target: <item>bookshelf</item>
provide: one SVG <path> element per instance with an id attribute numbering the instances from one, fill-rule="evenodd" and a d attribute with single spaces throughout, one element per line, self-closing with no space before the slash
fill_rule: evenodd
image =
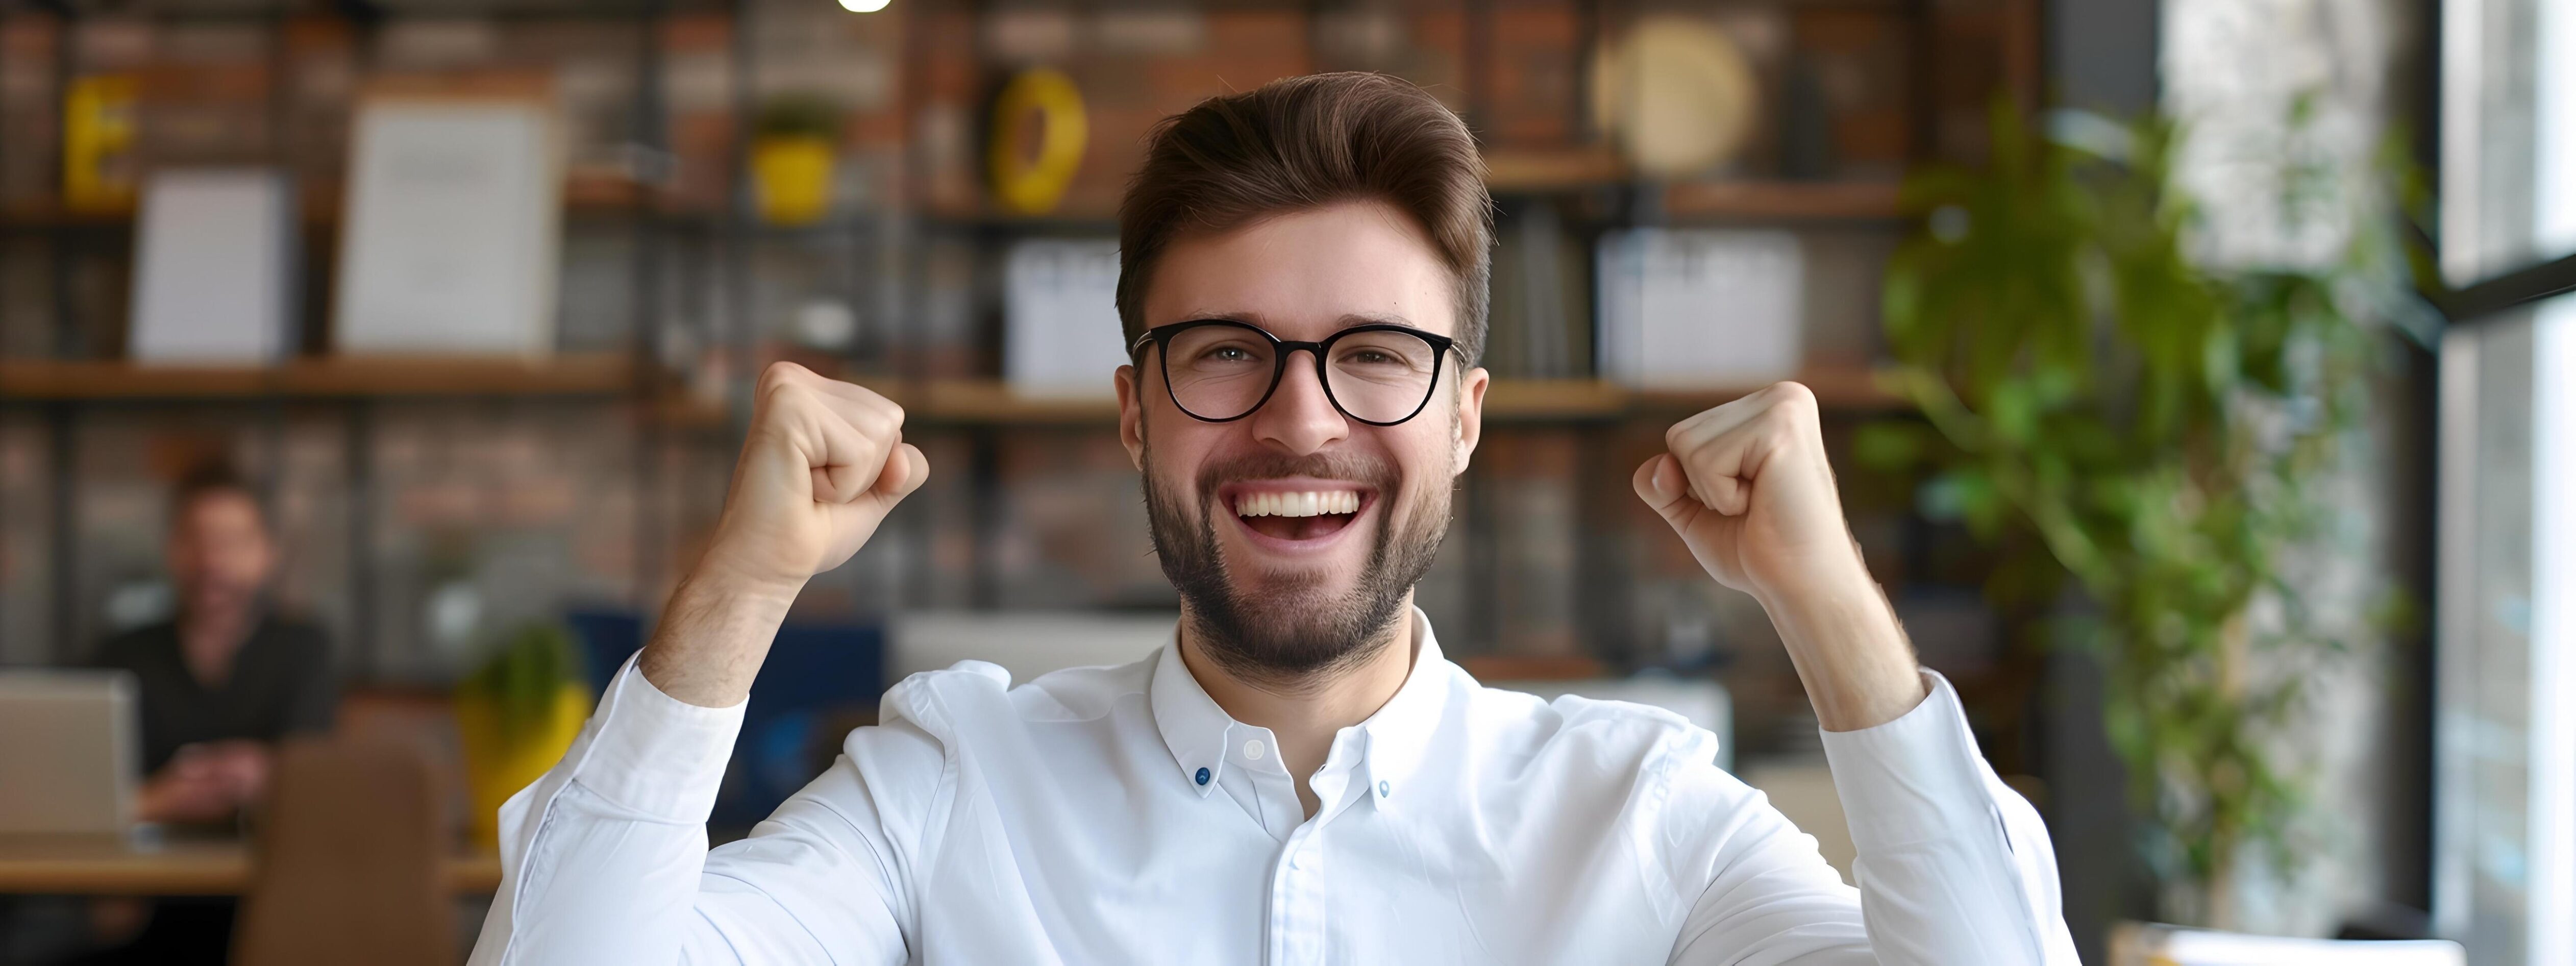
<path id="1" fill-rule="evenodd" d="M 1768 220 L 1894 220 L 1903 216 L 1898 183 L 1891 181 L 1686 181 L 1665 186 L 1663 201 L 1665 213 L 1678 220 L 1753 219 Z"/>
<path id="2" fill-rule="evenodd" d="M 630 178 L 575 171 L 565 179 L 563 194 L 564 214 L 571 217 L 607 216 L 636 213 L 656 197 L 650 186 Z M 60 229 L 131 229 L 136 224 L 134 211 L 73 209 L 46 200 L 0 205 L 0 230 L 24 233 Z M 298 218 L 306 228 L 336 227 L 340 221 L 344 193 L 340 184 L 304 185 L 298 193 Z"/>
<path id="3" fill-rule="evenodd" d="M 1485 139 L 1489 186 L 1501 204 L 1494 288 L 1515 287 L 1514 334 L 1554 317 L 1565 358 L 1524 365 L 1498 350 L 1485 419 L 1494 432 L 1462 487 L 1461 555 L 1476 595 L 1507 598 L 1521 558 L 1571 555 L 1583 588 L 1573 634 L 1615 671 L 1643 635 L 1620 623 L 1640 567 L 1628 553 L 1625 467 L 1602 480 L 1563 471 L 1557 441 L 1576 439 L 1582 466 L 1754 385 L 1649 393 L 1590 377 L 1588 247 L 1603 232 L 1645 224 L 1743 223 L 1891 242 L 1908 227 L 1893 178 L 1907 160 L 1940 156 L 1946 125 L 1927 58 L 1984 58 L 1942 19 L 1990 8 L 2035 21 L 2019 0 L 1952 2 L 1750 0 L 1728 15 L 1767 17 L 1778 39 L 1897 36 L 1904 83 L 1876 83 L 1890 101 L 1814 129 L 1835 145 L 1891 145 L 1873 164 L 1787 164 L 1775 137 L 1727 168 L 1669 182 L 1642 177 L 1593 132 L 1585 90 L 1591 44 L 1618 28 L 1624 7 L 1561 0 L 1573 30 L 1532 30 L 1525 6 L 1464 2 L 1425 13 L 1276 2 L 1161 5 L 1130 0 L 1037 13 L 1085 18 L 1134 8 L 1199 23 L 1197 53 L 1071 53 L 1067 68 L 1095 101 L 1093 148 L 1062 208 L 1038 217 L 1000 211 L 979 184 L 981 104 L 1019 56 L 983 49 L 997 34 L 985 20 L 1031 11 L 899 1 L 879 15 L 780 5 L 477 0 L 383 7 L 249 0 L 223 26 L 276 38 L 257 54 L 268 127 L 248 160 L 294 170 L 303 189 L 304 355 L 262 367 L 145 366 L 111 357 L 133 215 L 68 211 L 47 195 L 61 151 L 24 122 L 60 104 L 59 86 L 94 70 L 149 70 L 80 62 L 85 24 L 186 28 L 207 18 L 155 4 L 104 16 L 95 5 L 0 6 L 22 72 L 53 84 L 29 111 L 0 102 L 0 241 L 25 272 L 0 277 L 0 297 L 47 302 L 0 353 L 0 402 L 40 469 L 23 494 L 50 494 L 37 570 L 74 577 L 21 585 L 14 604 L 65 658 L 94 630 L 62 614 L 95 611 L 110 551 L 80 528 L 95 425 L 241 419 L 244 436 L 286 439 L 315 421 L 338 421 L 345 506 L 346 637 L 396 628 L 419 610 L 401 521 L 405 484 L 368 462 L 410 420 L 447 402 L 501 427 L 578 417 L 586 432 L 634 439 L 631 575 L 592 580 L 649 612 L 706 515 L 704 477 L 729 465 L 747 414 L 748 380 L 769 356 L 818 354 L 907 407 L 911 424 L 938 443 L 954 512 L 918 527 L 909 562 L 970 558 L 972 592 L 933 604 L 1006 607 L 1014 598 L 990 591 L 1018 474 L 1096 465 L 1053 446 L 1090 443 L 1116 416 L 1108 401 L 1026 398 L 998 379 L 996 257 L 1021 237 L 1114 235 L 1116 199 L 1138 135 L 1158 117 L 1201 96 L 1287 72 L 1387 69 L 1442 91 Z M 430 40 L 470 47 L 479 30 L 514 70 L 560 55 L 599 96 L 564 190 L 567 266 L 577 230 L 615 283 L 563 299 L 566 315 L 587 308 L 622 325 L 547 359 L 364 359 L 323 354 L 345 123 L 296 86 L 307 64 L 341 64 L 358 78 L 405 69 L 392 54 Z M 769 225 L 756 215 L 748 163 L 761 99 L 866 60 L 881 99 L 847 107 L 845 203 L 812 225 Z M 1800 374 L 1837 421 L 1869 418 L 1901 408 L 1871 372 L 1873 304 L 1811 309 L 1812 367 Z M 788 321 L 803 302 L 827 297 L 853 309 L 866 336 L 836 350 L 794 344 Z M 1510 502 L 1560 483 L 1573 490 L 1570 536 L 1503 529 L 1547 515 Z M 1553 232 L 1573 254 L 1554 286 L 1528 286 L 1534 238 Z M 1333 45 L 1351 37 L 1402 37 L 1400 56 Z M 306 469 L 243 467 L 260 479 L 315 478 L 308 444 Z M 1993 58 L 2005 86 L 2029 86 L 2010 57 Z M 1501 636 L 1473 625 L 1443 630 L 1462 644 Z M 1965 101 L 1980 118 L 1994 85 L 1978 79 Z M 534 55 L 520 32 L 564 41 Z M 931 257 L 942 246 L 965 251 L 961 268 Z M 355 673 L 370 676 L 372 646 L 361 642 Z M 1522 230 L 1541 206 L 1547 231 Z M 448 32 L 405 35 L 415 20 Z"/>
<path id="4" fill-rule="evenodd" d="M 1675 220 L 1857 221 L 1868 220 L 1892 221 L 1902 217 L 1898 183 L 1892 180 L 1788 180 L 1773 178 L 1686 179 L 1660 184 L 1662 211 Z M 1498 195 L 1544 195 L 1630 187 L 1642 182 L 1616 155 L 1600 150 L 1531 151 L 1499 150 L 1486 153 L 1488 189 Z M 1103 200 L 1073 203 L 1048 215 L 1020 215 L 981 205 L 933 205 L 926 213 L 940 220 L 964 224 L 1114 233 L 1117 217 L 1114 205 Z"/>
<path id="5" fill-rule="evenodd" d="M 0 400 L 31 402 L 114 401 L 214 402 L 227 400 L 487 396 L 610 396 L 631 392 L 644 370 L 623 354 L 588 354 L 538 360 L 470 357 L 438 358 L 300 357 L 274 366 L 185 366 L 140 364 L 122 360 L 46 360 L 0 359 Z"/>
<path id="6" fill-rule="evenodd" d="M 1688 391 L 1647 391 L 1593 379 L 1498 379 L 1489 384 L 1483 417 L 1488 425 L 1512 426 L 1677 418 L 1736 399 L 1762 386 L 1718 386 Z M 1101 398 L 1070 399 L 1023 396 L 998 379 L 901 380 L 860 377 L 854 380 L 906 408 L 907 425 L 986 427 L 1106 426 L 1118 417 L 1115 402 Z M 1813 367 L 1793 377 L 1811 388 L 1828 414 L 1858 417 L 1900 410 L 1904 402 L 1880 386 L 1876 371 L 1862 366 Z M 675 395 L 657 400 L 656 416 L 674 426 L 704 428 L 723 426 L 730 412 L 723 402 Z"/>

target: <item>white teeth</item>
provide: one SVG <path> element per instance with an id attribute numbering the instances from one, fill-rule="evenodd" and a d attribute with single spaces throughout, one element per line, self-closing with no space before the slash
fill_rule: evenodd
<path id="1" fill-rule="evenodd" d="M 1244 517 L 1261 516 L 1309 517 L 1318 515 L 1356 513 L 1359 507 L 1360 497 L 1356 491 L 1304 491 L 1300 492 L 1267 492 L 1246 494 L 1238 498 L 1237 513 Z"/>

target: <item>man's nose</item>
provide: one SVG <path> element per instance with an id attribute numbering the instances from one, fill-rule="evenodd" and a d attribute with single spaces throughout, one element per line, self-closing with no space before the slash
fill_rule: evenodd
<path id="1" fill-rule="evenodd" d="M 1305 349 L 1290 354 L 1280 384 L 1252 418 L 1252 429 L 1258 439 L 1299 455 L 1315 452 L 1349 435 L 1349 423 L 1333 405 Z"/>

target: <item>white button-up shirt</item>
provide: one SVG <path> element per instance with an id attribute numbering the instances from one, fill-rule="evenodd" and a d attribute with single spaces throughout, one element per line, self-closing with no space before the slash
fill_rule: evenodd
<path id="1" fill-rule="evenodd" d="M 907 678 L 884 696 L 880 725 L 853 730 L 837 763 L 741 840 L 707 851 L 704 828 L 744 709 L 689 706 L 623 669 L 562 764 L 508 802 L 501 815 L 504 875 L 472 963 L 984 964 L 1445 963 L 2075 964 L 2044 825 L 1980 759 L 1948 683 L 1926 672 L 1931 695 L 1909 714 L 1871 729 L 1822 735 L 1857 853 L 1854 890 L 1762 795 L 1713 765 L 1715 737 L 1660 709 L 1567 696 L 1554 701 L 1482 687 L 1443 655 L 1417 610 L 1415 664 L 1397 694 L 1365 722 L 1339 730 L 1311 784 L 1321 808 L 1308 819 L 1268 730 L 1232 720 L 1195 681 L 1172 643 L 1133 665 L 1061 671 L 1012 688 L 1003 669 L 976 661 Z"/>

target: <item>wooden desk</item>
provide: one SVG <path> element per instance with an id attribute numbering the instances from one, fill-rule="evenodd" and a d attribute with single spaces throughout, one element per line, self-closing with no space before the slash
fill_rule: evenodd
<path id="1" fill-rule="evenodd" d="M 153 846 L 140 846 L 119 839 L 98 837 L 0 836 L 0 894 L 179 895 L 237 895 L 246 890 L 252 876 L 249 844 L 243 841 L 180 839 Z M 446 868 L 449 889 L 456 894 L 492 893 L 502 877 L 499 857 L 488 852 L 451 856 Z"/>

